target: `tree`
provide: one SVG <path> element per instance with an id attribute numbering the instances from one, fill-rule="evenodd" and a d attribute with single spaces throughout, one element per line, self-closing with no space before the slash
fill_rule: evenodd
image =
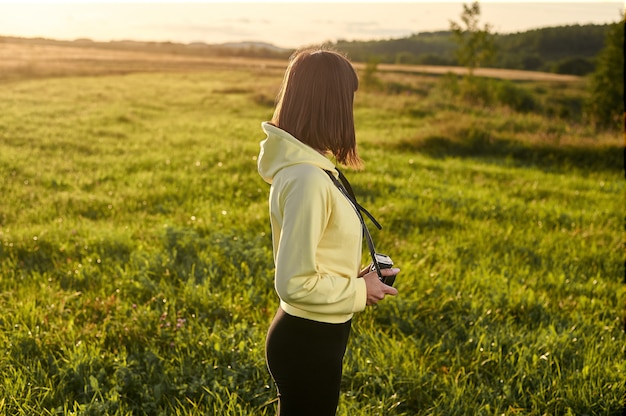
<path id="1" fill-rule="evenodd" d="M 623 15 L 621 21 L 610 28 L 605 39 L 605 46 L 598 55 L 596 69 L 591 75 L 590 90 L 590 100 L 588 104 L 588 111 L 591 121 L 596 127 L 608 128 L 618 128 L 621 124 L 624 113 L 624 28 L 626 22 Z"/>
<path id="2" fill-rule="evenodd" d="M 361 82 L 364 88 L 368 90 L 374 90 L 382 88 L 382 83 L 376 74 L 378 65 L 380 61 L 380 58 L 376 56 L 371 56 L 368 60 L 362 77 Z"/>
<path id="3" fill-rule="evenodd" d="M 482 30 L 479 26 L 480 12 L 480 4 L 476 1 L 470 6 L 463 4 L 464 11 L 461 16 L 463 26 L 450 20 L 450 28 L 453 34 L 454 39 L 458 46 L 456 53 L 459 64 L 468 68 L 470 78 L 473 74 L 474 69 L 491 62 L 495 56 L 495 46 L 490 24 L 485 24 Z"/>

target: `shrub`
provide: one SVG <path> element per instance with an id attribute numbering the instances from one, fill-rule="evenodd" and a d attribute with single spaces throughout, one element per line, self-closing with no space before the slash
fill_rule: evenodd
<path id="1" fill-rule="evenodd" d="M 496 84 L 494 90 L 495 97 L 498 102 L 516 111 L 523 112 L 530 112 L 537 109 L 538 105 L 532 93 L 528 90 L 517 86 L 511 81 L 501 81 Z"/>

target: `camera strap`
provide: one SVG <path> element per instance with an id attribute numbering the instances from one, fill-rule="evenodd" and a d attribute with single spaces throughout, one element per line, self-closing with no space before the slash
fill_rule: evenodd
<path id="1" fill-rule="evenodd" d="M 361 223 L 363 231 L 373 263 L 378 275 L 381 279 L 383 278 L 378 261 L 375 256 L 376 252 L 373 240 L 363 217 L 362 213 L 364 213 L 374 224 L 379 230 L 383 228 L 378 221 L 362 206 L 357 201 L 353 190 L 345 175 L 340 170 L 336 168 L 339 175 L 339 180 L 334 176 L 332 172 L 328 170 L 324 170 L 328 175 L 340 191 L 348 200 L 354 208 Z"/>

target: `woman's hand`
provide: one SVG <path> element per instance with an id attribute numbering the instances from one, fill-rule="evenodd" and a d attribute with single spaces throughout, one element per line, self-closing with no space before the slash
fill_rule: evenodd
<path id="1" fill-rule="evenodd" d="M 369 271 L 369 267 L 364 269 L 360 272 L 359 277 L 362 277 L 365 281 L 367 289 L 367 299 L 366 304 L 369 306 L 376 304 L 380 301 L 387 295 L 397 296 L 398 290 L 381 282 L 376 271 Z M 399 273 L 401 269 L 395 268 L 388 269 L 381 269 L 381 275 L 386 276 L 395 275 Z"/>

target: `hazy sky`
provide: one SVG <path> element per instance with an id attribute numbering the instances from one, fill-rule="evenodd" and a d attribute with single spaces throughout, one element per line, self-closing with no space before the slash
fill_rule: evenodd
<path id="1" fill-rule="evenodd" d="M 129 39 L 133 40 L 218 43 L 242 41 L 264 41 L 278 46 L 291 48 L 340 39 L 363 40 L 404 37 L 414 33 L 449 29 L 450 19 L 459 22 L 464 2 L 451 1 L 357 2 L 314 2 L 305 3 L 292 1 L 272 2 L 216 2 L 212 1 L 178 2 L 121 2 L 103 2 L 79 1 L 65 3 L 46 1 L 32 2 L 0 0 L 0 36 L 43 37 L 67 40 L 86 38 L 103 41 Z M 489 23 L 495 32 L 506 33 L 551 26 L 594 23 L 599 24 L 619 21 L 624 8 L 623 1 L 565 1 L 547 3 L 535 1 L 518 2 L 483 0 L 481 4 L 481 24 Z"/>

